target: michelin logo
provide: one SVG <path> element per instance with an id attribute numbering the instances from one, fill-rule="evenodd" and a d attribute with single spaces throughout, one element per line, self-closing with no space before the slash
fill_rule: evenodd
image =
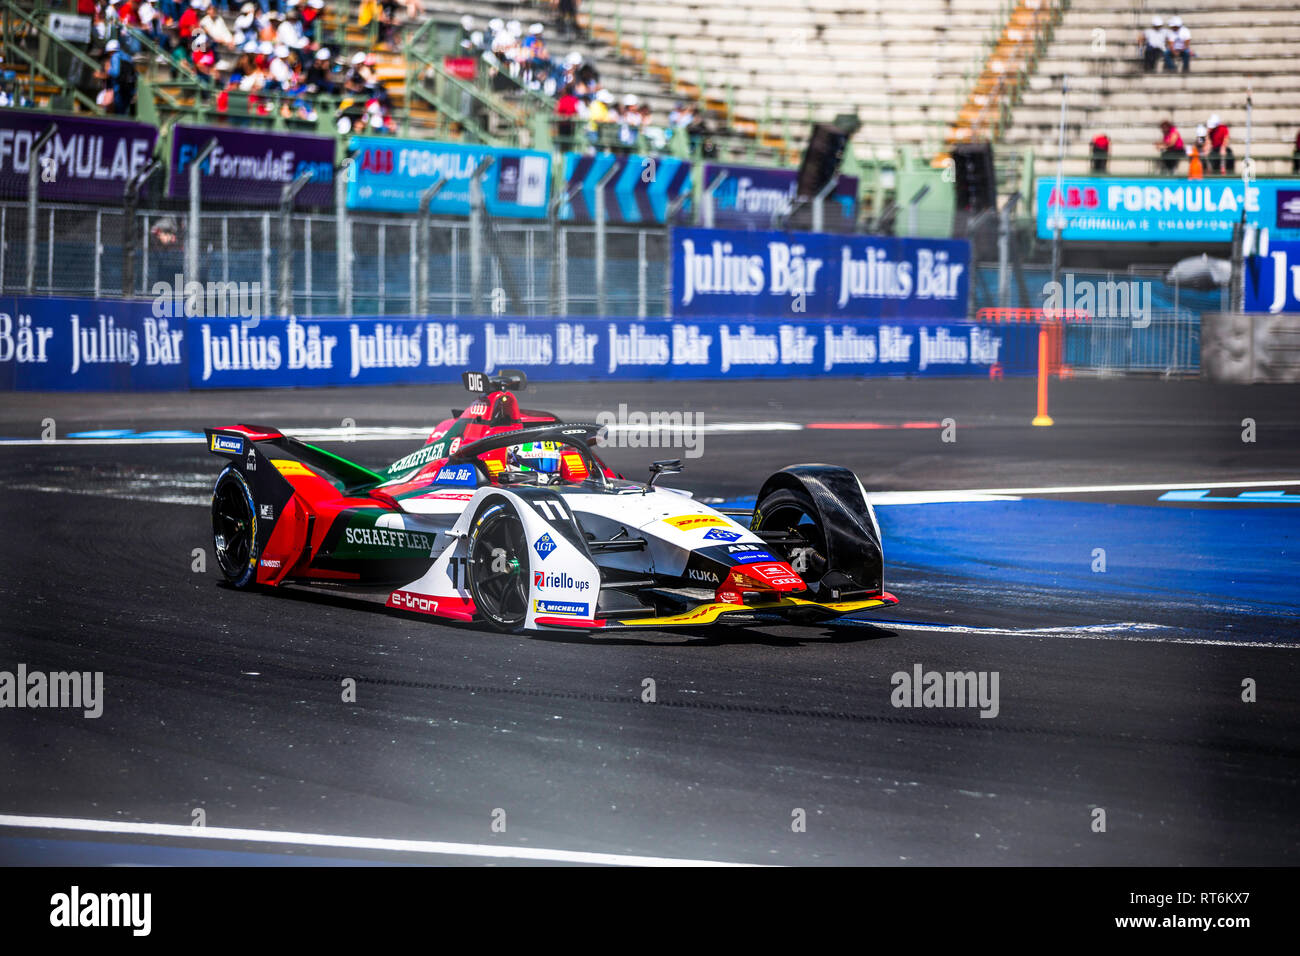
<path id="1" fill-rule="evenodd" d="M 244 447 L 242 438 L 213 434 L 211 441 L 211 451 L 216 452 L 228 452 L 242 456 Z"/>
<path id="2" fill-rule="evenodd" d="M 589 617 L 589 604 L 582 602 L 565 602 L 538 600 L 534 604 L 536 613 L 580 617 Z"/>

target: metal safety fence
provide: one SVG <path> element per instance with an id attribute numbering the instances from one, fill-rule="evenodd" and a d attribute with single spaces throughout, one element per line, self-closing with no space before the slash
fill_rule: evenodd
<path id="1" fill-rule="evenodd" d="M 663 316 L 668 308 L 669 238 L 664 226 L 606 226 L 548 221 L 493 221 L 487 217 L 427 218 L 427 237 L 420 217 L 374 214 L 281 213 L 273 210 L 203 210 L 197 218 L 197 270 L 188 265 L 193 218 L 183 209 L 149 209 L 130 212 L 120 208 L 45 203 L 36 208 L 34 255 L 28 256 L 28 206 L 20 202 L 0 202 L 0 284 L 5 291 L 104 297 L 150 298 L 187 283 L 235 285 L 258 302 L 259 314 L 325 315 L 329 314 L 584 315 Z M 282 301 L 286 278 L 291 295 Z"/>

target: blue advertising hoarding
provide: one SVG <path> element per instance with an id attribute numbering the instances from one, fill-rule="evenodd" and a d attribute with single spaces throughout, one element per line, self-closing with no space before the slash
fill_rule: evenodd
<path id="1" fill-rule="evenodd" d="M 1300 313 L 1300 242 L 1270 240 L 1265 253 L 1244 258 L 1244 311 L 1249 312 L 1286 313 Z"/>
<path id="2" fill-rule="evenodd" d="M 474 169 L 483 158 L 491 156 L 494 161 L 483 176 L 484 204 L 488 215 L 511 218 L 546 218 L 550 194 L 550 154 L 540 151 L 400 139 L 384 136 L 354 136 L 349 148 L 355 152 L 347 173 L 347 208 L 399 212 L 418 212 L 420 194 L 439 180 L 448 183 L 438 192 L 429 209 L 435 214 L 468 215 L 470 210 L 470 183 Z"/>
<path id="3" fill-rule="evenodd" d="M 721 183 L 710 193 L 713 210 L 713 226 L 717 228 L 771 229 L 773 214 L 788 214 L 797 193 L 797 170 L 734 165 L 706 164 L 703 169 L 703 186 L 706 190 L 722 176 Z M 850 176 L 840 176 L 825 203 L 825 225 L 831 232 L 852 228 L 856 222 L 858 178 Z"/>
<path id="4" fill-rule="evenodd" d="M 1007 375 L 1031 374 L 1035 367 L 1037 328 L 1028 324 L 990 325 L 964 321 L 839 321 L 698 319 L 389 317 L 262 319 L 256 323 L 227 318 L 159 317 L 154 302 L 108 303 L 85 299 L 0 299 L 0 390 L 116 390 L 296 387 L 458 382 L 461 371 L 519 367 L 538 382 L 602 379 L 738 379 L 828 376 L 983 376 L 996 365 Z"/>
<path id="5" fill-rule="evenodd" d="M 1231 242 L 1234 224 L 1240 221 L 1244 206 L 1247 222 L 1269 229 L 1282 238 L 1300 239 L 1300 180 L 1254 180 L 1248 187 L 1239 179 L 1226 177 L 1191 180 L 1172 176 L 1160 178 L 1067 177 L 1063 181 L 1063 197 L 1057 197 L 1055 178 L 1041 177 L 1037 180 L 1036 201 L 1038 237 L 1046 239 L 1053 236 L 1052 222 L 1058 210 L 1064 212 L 1063 240 L 1127 241 Z"/>
<path id="6" fill-rule="evenodd" d="M 387 384 L 452 381 L 465 369 L 490 371 L 519 367 L 536 381 L 666 378 L 738 379 L 832 375 L 893 376 L 981 375 L 997 364 L 1008 374 L 1027 374 L 1032 370 L 1037 327 L 963 322 L 894 323 L 883 321 L 850 323 L 607 318 L 386 318 L 265 320 L 251 329 L 234 320 L 190 320 L 190 385 L 197 388 Z"/>
<path id="7" fill-rule="evenodd" d="M 966 240 L 849 236 L 810 233 L 679 228 L 673 230 L 672 249 L 673 314 L 679 316 L 719 316 L 753 318 L 873 318 L 964 319 L 968 311 L 970 246 Z"/>
<path id="8" fill-rule="evenodd" d="M 605 153 L 568 153 L 564 155 L 565 195 L 571 197 L 560 205 L 559 218 L 564 221 L 592 222 L 595 216 L 596 184 L 611 168 L 616 171 L 605 187 L 606 222 L 622 224 L 664 223 L 669 202 L 691 190 L 691 162 L 674 158 Z M 690 213 L 689 198 L 680 210 L 685 217 Z"/>
<path id="9" fill-rule="evenodd" d="M 167 194 L 174 199 L 188 196 L 190 165 L 210 141 L 216 140 L 216 146 L 200 166 L 200 187 L 202 199 L 213 201 L 278 205 L 284 187 L 309 171 L 312 177 L 294 198 L 298 206 L 326 206 L 334 204 L 334 138 L 304 134 L 275 133 L 240 129 L 177 124 L 171 131 L 171 147 Z"/>
<path id="10" fill-rule="evenodd" d="M 173 390 L 189 388 L 185 319 L 154 315 L 153 303 L 52 297 L 8 297 L 0 298 L 0 390 Z"/>

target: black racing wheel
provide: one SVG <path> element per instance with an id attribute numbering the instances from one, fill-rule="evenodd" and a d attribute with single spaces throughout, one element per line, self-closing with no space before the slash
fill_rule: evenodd
<path id="1" fill-rule="evenodd" d="M 808 583 L 818 582 L 826 573 L 829 565 L 826 534 L 816 507 L 811 497 L 802 490 L 782 488 L 770 493 L 757 503 L 751 529 L 760 535 L 771 533 L 774 539 L 772 546 L 795 570 Z"/>
<path id="2" fill-rule="evenodd" d="M 256 510 L 251 491 L 242 474 L 231 465 L 222 472 L 214 487 L 211 506 L 215 553 L 219 567 L 227 582 L 237 588 L 247 587 L 254 581 L 256 569 Z"/>
<path id="3" fill-rule="evenodd" d="M 469 540 L 468 580 L 476 609 L 494 629 L 504 632 L 516 632 L 523 627 L 527 614 L 530 588 L 527 540 L 522 520 L 510 505 L 499 501 L 485 506 L 476 519 Z"/>

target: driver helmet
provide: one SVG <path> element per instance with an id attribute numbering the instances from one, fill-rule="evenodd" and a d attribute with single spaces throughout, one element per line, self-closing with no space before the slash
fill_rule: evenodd
<path id="1" fill-rule="evenodd" d="M 553 441 L 542 441 L 518 444 L 510 447 L 507 454 L 507 467 L 528 471 L 534 471 L 546 475 L 554 475 L 559 473 L 561 468 L 561 443 Z"/>

